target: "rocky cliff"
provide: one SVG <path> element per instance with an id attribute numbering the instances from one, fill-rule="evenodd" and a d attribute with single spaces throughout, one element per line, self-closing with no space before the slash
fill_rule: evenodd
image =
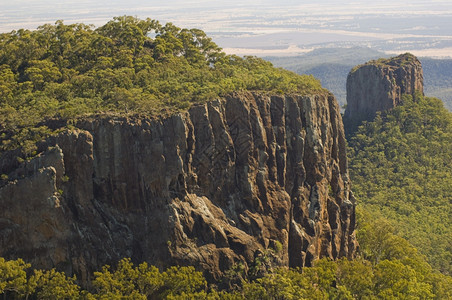
<path id="1" fill-rule="evenodd" d="M 11 258 L 21 257 L 39 268 L 55 267 L 69 273 L 75 273 L 85 282 L 92 271 L 107 263 L 111 264 L 123 257 L 131 257 L 134 262 L 146 261 L 160 267 L 177 264 L 198 266 L 212 279 L 218 279 L 224 271 L 239 263 L 248 268 L 258 255 L 271 255 L 275 265 L 297 267 L 310 266 L 318 257 L 354 257 L 357 245 L 355 239 L 355 205 L 348 178 L 344 132 L 337 102 L 332 95 L 301 96 L 293 95 L 285 96 L 243 92 L 193 107 L 189 111 L 162 118 L 98 116 L 78 120 L 73 129 L 64 131 L 40 145 L 41 152 L 34 158 L 17 165 L 9 163 L 12 154 L 4 153 L 0 166 L 3 174 L 0 190 L 0 256 Z"/>
<path id="2" fill-rule="evenodd" d="M 347 105 L 344 116 L 346 119 L 358 121 L 373 119 L 377 111 L 384 111 L 395 107 L 401 103 L 403 94 L 413 95 L 417 92 L 423 93 L 423 73 L 420 61 L 413 55 L 408 53 L 392 58 L 375 60 L 356 67 L 350 72 L 347 78 Z"/>

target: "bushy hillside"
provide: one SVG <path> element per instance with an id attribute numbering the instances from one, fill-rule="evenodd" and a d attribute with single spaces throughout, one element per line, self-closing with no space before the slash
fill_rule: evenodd
<path id="1" fill-rule="evenodd" d="M 322 91 L 320 82 L 311 76 L 300 76 L 288 71 L 274 68 L 269 62 L 253 57 L 242 58 L 225 54 L 205 33 L 197 29 L 181 29 L 170 23 L 163 25 L 152 19 L 143 20 L 126 16 L 117 18 L 96 29 L 84 24 L 65 25 L 61 20 L 54 25 L 44 25 L 33 31 L 23 29 L 0 35 L 0 151 L 21 147 L 32 153 L 32 143 L 50 134 L 44 120 L 55 118 L 66 120 L 88 113 L 108 112 L 157 114 L 163 111 L 185 109 L 193 103 L 201 102 L 238 90 L 260 90 L 278 92 L 294 92 L 306 94 Z"/>
<path id="2" fill-rule="evenodd" d="M 385 218 L 397 229 L 397 234 L 404 237 L 425 255 L 432 266 L 445 274 L 452 274 L 452 213 L 451 209 L 452 185 L 452 114 L 445 109 L 439 99 L 417 96 L 414 100 L 409 97 L 404 98 L 404 104 L 383 115 L 378 115 L 373 122 L 364 123 L 349 140 L 349 169 L 355 192 L 363 208 L 374 216 Z"/>

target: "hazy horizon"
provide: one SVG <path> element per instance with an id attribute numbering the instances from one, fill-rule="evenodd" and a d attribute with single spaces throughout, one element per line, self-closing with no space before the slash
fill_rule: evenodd
<path id="1" fill-rule="evenodd" d="M 0 0 L 0 32 L 7 32 L 21 28 L 34 29 L 43 24 L 63 20 L 67 24 L 80 22 L 100 26 L 116 16 L 131 15 L 141 18 L 151 17 L 163 23 L 172 22 L 179 27 L 200 28 L 210 35 L 215 42 L 227 52 L 242 55 L 297 55 L 316 48 L 337 46 L 341 47 L 360 46 L 369 47 L 390 53 L 394 53 L 410 51 L 417 55 L 431 56 L 452 57 L 452 3 L 448 1 L 373 1 L 365 0 L 350 2 L 341 2 L 326 0 L 313 2 L 303 1 L 281 1 L 277 3 L 268 0 L 254 1 L 190 1 L 170 0 L 163 2 L 138 0 L 124 1 L 112 1 L 62 0 L 57 3 L 47 0 L 19 0 L 7 2 Z"/>

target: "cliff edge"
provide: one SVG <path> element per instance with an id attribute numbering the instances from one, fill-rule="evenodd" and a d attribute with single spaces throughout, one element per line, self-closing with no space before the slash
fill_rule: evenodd
<path id="1" fill-rule="evenodd" d="M 5 161 L 1 162 L 2 181 L 0 187 L 0 256 L 7 258 L 23 258 L 39 269 L 56 267 L 87 282 L 92 271 L 130 256 L 134 262 L 146 261 L 160 267 L 171 265 L 195 265 L 213 279 L 219 279 L 225 271 L 241 262 L 248 269 L 257 256 L 270 250 L 274 265 L 297 267 L 310 266 L 318 257 L 354 257 L 357 246 L 355 239 L 355 205 L 348 177 L 344 130 L 338 105 L 333 96 L 325 93 L 313 96 L 283 95 L 243 92 L 191 107 L 187 112 L 160 118 L 100 116 L 80 118 L 71 130 L 65 130 L 40 145 L 41 152 L 34 158 L 13 167 Z"/>
<path id="2" fill-rule="evenodd" d="M 346 91 L 347 89 L 347 105 L 344 116 L 345 119 L 357 122 L 365 120 L 373 120 L 377 111 L 384 111 L 395 107 L 401 103 L 403 94 L 413 95 L 417 92 L 423 93 L 423 73 L 420 61 L 412 54 L 407 53 L 393 58 L 374 60 L 358 66 L 352 69 L 347 78 Z"/>

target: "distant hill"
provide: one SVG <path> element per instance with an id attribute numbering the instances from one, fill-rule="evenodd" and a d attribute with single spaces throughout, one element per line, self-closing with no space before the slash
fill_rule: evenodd
<path id="1" fill-rule="evenodd" d="M 350 48 L 330 48 L 316 49 L 303 55 L 292 57 L 266 57 L 265 59 L 269 60 L 277 66 L 296 71 L 306 70 L 311 69 L 320 65 L 326 65 L 331 64 L 344 65 L 344 66 L 352 64 L 354 66 L 372 58 L 379 58 L 386 55 L 382 52 L 368 48 L 356 47 Z"/>
<path id="2" fill-rule="evenodd" d="M 270 61 L 277 67 L 281 67 L 295 72 L 301 74 L 311 74 L 320 80 L 323 86 L 332 92 L 337 98 L 341 107 L 346 103 L 346 79 L 349 72 L 354 66 L 375 59 L 390 56 L 385 53 L 367 48 L 354 47 L 352 48 L 336 48 L 316 49 L 302 56 L 290 57 L 266 57 L 265 59 Z M 452 110 L 452 59 L 442 59 L 420 58 L 424 72 L 424 90 L 426 95 L 439 98 L 444 102 L 447 109 Z"/>
<path id="3" fill-rule="evenodd" d="M 442 100 L 445 104 L 446 108 L 452 111 L 452 59 L 440 59 L 424 58 L 420 58 L 423 66 L 424 74 L 424 92 L 427 96 L 431 96 L 436 97 Z"/>
<path id="4" fill-rule="evenodd" d="M 348 74 L 353 67 L 370 60 L 388 56 L 383 53 L 369 48 L 354 47 L 352 48 L 331 48 L 317 49 L 301 56 L 291 57 L 268 57 L 264 58 L 271 62 L 277 67 L 281 67 L 295 72 L 301 74 L 311 74 L 320 80 L 322 85 L 333 93 L 342 107 L 346 102 L 346 79 Z"/>

